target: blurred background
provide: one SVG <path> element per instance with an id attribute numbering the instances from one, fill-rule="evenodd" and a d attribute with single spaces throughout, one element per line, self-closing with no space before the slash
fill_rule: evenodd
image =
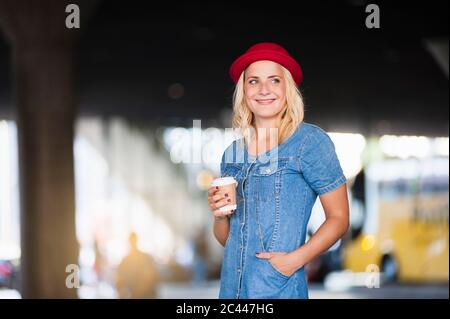
<path id="1" fill-rule="evenodd" d="M 232 60 L 258 41 L 273 41 L 285 46 L 300 63 L 304 73 L 305 121 L 322 127 L 330 134 L 348 182 L 351 205 L 351 226 L 349 232 L 327 252 L 306 265 L 311 298 L 448 298 L 449 262 L 449 240 L 448 1 L 433 0 L 417 5 L 409 1 L 377 1 L 380 11 L 380 29 L 368 29 L 365 25 L 367 0 L 305 1 L 295 4 L 216 2 L 164 2 L 124 1 L 0 0 L 0 298 L 217 298 L 223 249 L 212 235 L 212 214 L 208 211 L 206 190 L 212 179 L 220 174 L 219 165 L 223 150 L 236 138 L 230 128 L 233 85 L 227 73 Z M 68 3 L 78 4 L 81 28 L 67 28 L 65 22 L 72 11 L 66 12 Z M 324 220 L 321 204 L 317 201 L 308 227 L 311 236 Z"/>

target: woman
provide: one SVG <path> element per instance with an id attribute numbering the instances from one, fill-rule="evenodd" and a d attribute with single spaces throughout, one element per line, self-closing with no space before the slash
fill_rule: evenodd
<path id="1" fill-rule="evenodd" d="M 298 88 L 302 80 L 302 69 L 283 47 L 273 43 L 259 43 L 249 49 L 231 65 L 230 74 L 235 84 L 233 126 L 241 131 L 243 138 L 236 141 L 225 150 L 221 164 L 221 176 L 233 176 L 237 181 L 237 211 L 222 212 L 218 209 L 229 202 L 228 195 L 215 188 L 210 188 L 208 195 L 209 205 L 215 216 L 214 235 L 225 248 L 221 276 L 220 298 L 308 298 L 307 284 L 304 269 L 305 264 L 332 246 L 348 230 L 348 203 L 346 182 L 332 142 L 328 135 L 319 127 L 303 122 L 303 100 Z M 306 229 L 312 208 L 318 195 L 324 208 L 326 220 L 310 240 L 305 244 Z"/>

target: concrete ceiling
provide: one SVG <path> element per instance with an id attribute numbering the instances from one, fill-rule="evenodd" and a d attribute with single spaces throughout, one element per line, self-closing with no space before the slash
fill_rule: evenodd
<path id="1" fill-rule="evenodd" d="M 431 39 L 447 46 L 447 66 L 448 64 L 448 1 L 429 1 L 419 6 L 407 1 L 378 1 L 381 11 L 381 29 L 375 30 L 365 28 L 365 1 L 301 1 L 293 8 L 288 3 L 260 2 L 245 4 L 237 2 L 192 3 L 133 1 L 101 1 L 93 17 L 82 26 L 82 34 L 76 46 L 75 62 L 80 114 L 95 114 L 107 116 L 122 115 L 132 119 L 151 120 L 167 125 L 190 125 L 193 118 L 200 118 L 211 124 L 224 125 L 223 114 L 229 114 L 233 87 L 228 75 L 228 68 L 233 59 L 257 41 L 273 41 L 284 45 L 301 64 L 304 72 L 303 90 L 306 106 L 306 121 L 317 123 L 327 129 L 371 133 L 419 134 L 448 136 L 448 77 L 425 45 Z M 7 44 L 0 42 L 0 108 L 5 114 L 11 106 L 11 71 Z M 176 99 L 169 97 L 168 88 L 176 82 L 183 86 L 185 94 Z"/>

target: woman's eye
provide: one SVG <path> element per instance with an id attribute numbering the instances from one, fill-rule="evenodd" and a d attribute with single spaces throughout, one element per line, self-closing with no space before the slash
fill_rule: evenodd
<path id="1" fill-rule="evenodd" d="M 276 83 L 274 84 L 280 83 L 280 80 L 276 78 L 274 79 L 272 79 L 272 83 Z"/>
<path id="2" fill-rule="evenodd" d="M 249 80 L 249 84 L 253 84 L 252 85 L 257 83 L 257 81 L 253 79 L 254 80 Z"/>

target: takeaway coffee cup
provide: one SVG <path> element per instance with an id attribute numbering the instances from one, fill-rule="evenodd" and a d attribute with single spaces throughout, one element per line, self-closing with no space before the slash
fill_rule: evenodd
<path id="1" fill-rule="evenodd" d="M 237 209 L 236 200 L 236 193 L 237 181 L 232 177 L 221 177 L 223 178 L 218 178 L 213 181 L 211 185 L 213 187 L 219 187 L 219 192 L 223 194 L 228 193 L 228 197 L 230 200 L 229 204 L 220 208 L 219 210 L 223 212 L 226 212 Z"/>

